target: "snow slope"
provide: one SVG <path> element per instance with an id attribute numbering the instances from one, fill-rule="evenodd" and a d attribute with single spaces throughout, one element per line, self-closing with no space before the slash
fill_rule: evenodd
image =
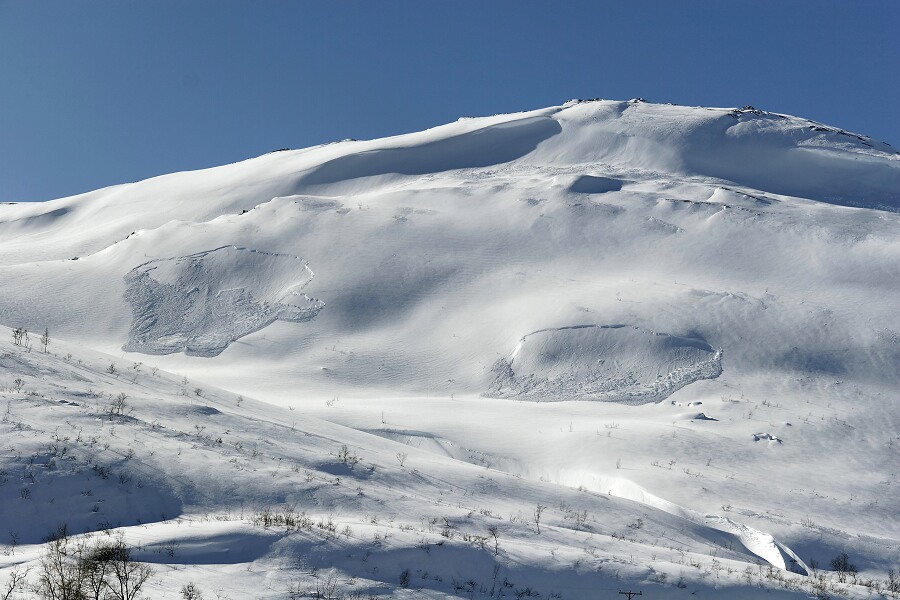
<path id="1" fill-rule="evenodd" d="M 368 584 L 376 596 L 413 594 L 397 580 L 403 568 L 430 572 L 414 583 L 433 597 L 469 597 L 466 571 L 489 595 L 494 564 L 519 586 L 579 599 L 590 589 L 651 585 L 661 594 L 714 594 L 717 586 L 752 597 L 757 585 L 808 593 L 821 583 L 814 570 L 845 550 L 868 578 L 881 578 L 900 561 L 898 480 L 900 359 L 900 154 L 884 143 L 807 120 L 755 110 L 678 107 L 637 101 L 583 101 L 522 113 L 467 119 L 419 133 L 274 153 L 217 169 L 174 174 L 43 204 L 0 205 L 0 323 L 30 330 L 32 351 L 8 343 L 0 361 L 0 389 L 5 389 L 4 470 L 22 481 L 0 487 L 1 530 L 29 522 L 17 535 L 29 561 L 40 555 L 38 543 L 60 520 L 45 503 L 70 496 L 63 516 L 76 533 L 116 524 L 145 549 L 178 538 L 188 570 L 156 588 L 152 597 L 174 597 L 186 581 L 228 581 L 234 597 L 285 597 L 292 573 L 280 569 L 299 551 L 311 565 Z M 321 527 L 290 534 L 252 526 L 247 512 L 286 505 L 342 519 L 356 534 L 342 537 Z M 138 461 L 143 488 L 96 478 L 98 464 L 115 473 Z M 445 540 L 454 574 L 436 572 L 428 547 Z M 59 427 L 67 427 L 72 467 L 59 470 Z M 337 459 L 344 445 L 373 465 L 371 472 Z M 109 416 L 108 406 L 122 392 L 135 414 Z M 554 529 L 533 523 L 536 505 L 546 505 Z M 829 593 L 863 597 L 868 589 L 836 584 Z M 381 571 L 344 557 L 377 553 Z M 35 333 L 50 330 L 52 355 L 41 353 Z M 242 569 L 276 573 L 266 588 Z M 139 556 L 168 569 L 176 563 L 145 552 Z M 503 544 L 492 549 L 491 523 L 502 529 Z M 800 572 L 781 582 L 767 568 Z M 437 535 L 446 516 L 456 536 Z"/>

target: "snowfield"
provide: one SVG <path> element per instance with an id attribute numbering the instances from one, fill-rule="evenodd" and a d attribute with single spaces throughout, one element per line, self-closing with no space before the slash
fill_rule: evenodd
<path id="1" fill-rule="evenodd" d="M 0 205 L 0 324 L 29 332 L 0 339 L 0 597 L 35 598 L 54 534 L 64 525 L 69 545 L 119 542 L 153 572 L 136 597 L 183 598 L 191 584 L 206 598 L 615 598 L 628 589 L 652 598 L 899 597 L 900 550 L 900 153 L 882 142 L 807 120 L 758 110 L 685 107 L 634 101 L 576 101 L 531 112 L 472 118 L 413 134 L 278 152 L 211 170 L 174 174 L 44 203 Z"/>

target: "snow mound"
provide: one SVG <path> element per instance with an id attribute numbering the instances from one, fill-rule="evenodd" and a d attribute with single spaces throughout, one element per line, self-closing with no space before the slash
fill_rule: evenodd
<path id="1" fill-rule="evenodd" d="M 713 379 L 722 373 L 721 354 L 700 337 L 686 337 L 654 332 L 636 326 L 624 325 L 582 325 L 537 331 L 524 337 L 510 356 L 499 360 L 492 369 L 496 375 L 490 390 L 484 394 L 489 397 L 552 400 L 584 399 L 636 404 L 659 402 L 683 387 L 701 379 Z"/>
<path id="2" fill-rule="evenodd" d="M 808 568 L 791 549 L 776 540 L 772 535 L 725 517 L 714 515 L 706 515 L 707 525 L 722 532 L 728 532 L 734 535 L 746 549 L 771 565 L 780 569 L 799 573 L 804 575 L 808 574 Z"/>
<path id="3" fill-rule="evenodd" d="M 707 412 L 692 413 L 681 414 L 676 417 L 681 420 L 694 421 L 710 421 L 715 422 L 720 420 L 711 416 Z"/>
<path id="4" fill-rule="evenodd" d="M 300 257 L 228 246 L 195 254 L 147 262 L 133 269 L 125 275 L 126 288 L 125 299 L 132 305 L 133 321 L 123 350 L 154 354 L 170 354 L 182 351 L 186 354 L 209 357 L 218 355 L 233 341 L 267 326 L 276 320 L 300 322 L 314 318 L 324 304 L 305 295 L 301 290 L 313 278 L 313 273 Z"/>
<path id="5" fill-rule="evenodd" d="M 620 477 L 592 477 L 584 473 L 567 473 L 565 477 L 570 485 L 577 480 L 579 486 L 612 496 L 629 500 L 683 519 L 681 526 L 698 537 L 721 547 L 727 547 L 763 560 L 774 567 L 806 573 L 806 566 L 791 549 L 778 541 L 770 534 L 729 518 L 714 514 L 704 514 L 693 509 L 667 500 L 648 491 L 633 481 Z"/>

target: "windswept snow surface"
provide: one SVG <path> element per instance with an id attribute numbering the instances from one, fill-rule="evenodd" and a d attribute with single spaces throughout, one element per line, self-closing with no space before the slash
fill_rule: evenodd
<path id="1" fill-rule="evenodd" d="M 35 581 L 44 538 L 64 522 L 75 535 L 114 529 L 155 572 L 148 596 L 179 599 L 181 586 L 194 581 L 207 597 L 284 598 L 334 584 L 335 594 L 406 598 L 613 597 L 627 587 L 651 597 L 872 597 L 890 569 L 900 567 L 900 368 L 900 154 L 888 145 L 832 126 L 754 109 L 682 107 L 634 101 L 575 101 L 535 111 L 462 120 L 426 131 L 373 141 L 350 141 L 270 154 L 234 165 L 160 177 L 45 203 L 0 205 L 0 325 L 29 329 L 28 345 L 0 340 L 0 586 L 20 567 Z M 844 551 L 861 573 L 845 582 L 826 569 Z M 47 328 L 52 339 L 46 354 L 38 337 Z"/>

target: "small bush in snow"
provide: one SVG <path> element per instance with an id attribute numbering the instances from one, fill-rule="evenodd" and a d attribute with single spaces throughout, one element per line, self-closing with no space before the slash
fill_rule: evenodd
<path id="1" fill-rule="evenodd" d="M 199 589 L 195 584 L 191 582 L 181 588 L 181 592 L 183 600 L 202 600 L 203 598 L 202 594 Z"/>
<path id="2" fill-rule="evenodd" d="M 27 346 L 28 341 L 28 337 L 27 330 L 21 327 L 17 327 L 12 329 L 13 342 L 15 346 Z"/>
<path id="3" fill-rule="evenodd" d="M 837 573 L 839 583 L 846 583 L 848 575 L 855 577 L 858 571 L 857 566 L 849 562 L 849 556 L 843 552 L 830 561 L 832 569 Z"/>

